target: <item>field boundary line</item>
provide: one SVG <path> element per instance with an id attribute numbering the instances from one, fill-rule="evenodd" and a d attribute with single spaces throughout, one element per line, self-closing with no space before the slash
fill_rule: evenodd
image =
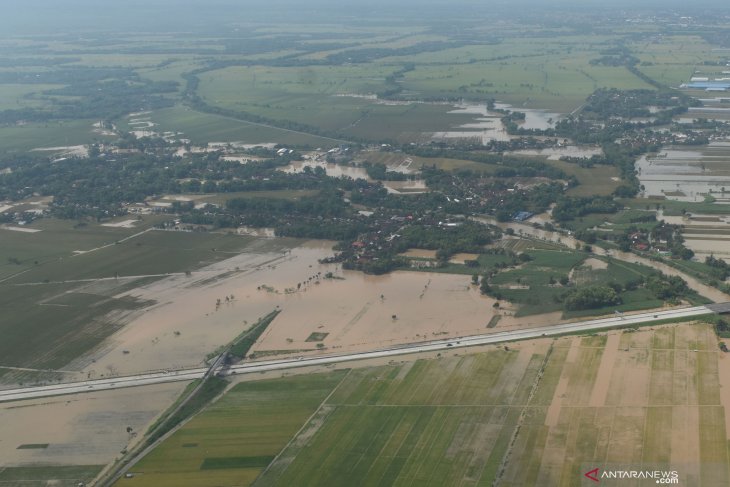
<path id="1" fill-rule="evenodd" d="M 152 227 L 146 229 L 142 231 L 115 241 L 112 243 L 108 244 L 98 247 L 83 251 L 77 251 L 70 257 L 72 258 L 90 253 L 119 244 L 137 237 L 146 233 L 154 230 L 154 228 Z"/>
<path id="2" fill-rule="evenodd" d="M 287 443 L 272 460 L 266 468 L 262 471 L 258 475 L 251 484 L 253 487 L 262 478 L 279 459 L 282 455 L 310 423 L 344 382 L 348 378 L 352 371 L 351 367 L 346 373 L 341 380 L 323 400 L 317 408 L 304 422 L 300 428 L 290 439 Z"/>
<path id="3" fill-rule="evenodd" d="M 492 483 L 492 487 L 495 487 L 500 484 L 509 463 L 510 457 L 525 418 L 527 407 L 522 407 L 516 424 L 506 450 L 502 461 Z M 538 388 L 553 350 L 553 344 L 551 343 L 543 360 L 542 364 L 538 370 L 526 402 L 528 405 L 533 398 Z"/>
<path id="4" fill-rule="evenodd" d="M 193 106 L 192 104 L 182 103 L 192 110 L 197 112 L 216 116 L 246 124 L 274 129 L 286 132 L 291 133 L 343 143 L 353 143 L 349 140 L 336 138 L 298 130 L 284 128 L 279 126 L 268 123 L 250 121 L 245 119 L 244 117 L 246 113 L 242 112 L 241 116 L 226 115 L 220 113 L 216 113 L 217 108 L 215 105 L 211 105 L 201 99 L 203 106 Z"/>

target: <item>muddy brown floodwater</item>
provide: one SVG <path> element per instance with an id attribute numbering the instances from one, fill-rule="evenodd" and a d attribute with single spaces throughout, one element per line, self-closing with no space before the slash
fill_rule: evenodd
<path id="1" fill-rule="evenodd" d="M 136 441 L 161 411 L 168 407 L 183 390 L 187 383 L 173 383 L 141 387 L 0 404 L 0 467 L 40 464 L 67 465 L 99 465 L 109 463 L 132 441 Z M 23 445 L 47 445 L 45 448 L 17 448 Z M 136 436 L 127 432 L 127 427 L 131 427 Z"/>
<path id="2" fill-rule="evenodd" d="M 201 366 L 206 355 L 228 343 L 263 316 L 276 309 L 281 312 L 252 349 L 259 357 L 319 351 L 322 346 L 326 352 L 365 350 L 450 336 L 459 336 L 555 323 L 560 320 L 559 312 L 516 319 L 511 308 L 495 310 L 493 299 L 481 295 L 476 286 L 471 285 L 471 276 L 407 271 L 401 271 L 382 276 L 371 276 L 353 271 L 343 271 L 338 264 L 319 264 L 320 259 L 333 255 L 332 242 L 316 241 L 292 249 L 275 252 L 244 253 L 195 272 L 190 276 L 176 275 L 134 290 L 127 294 L 157 301 L 157 305 L 140 313 L 100 347 L 66 368 L 79 371 L 79 378 L 129 374 L 146 371 L 184 368 Z M 486 327 L 497 313 L 501 318 L 495 329 Z"/>

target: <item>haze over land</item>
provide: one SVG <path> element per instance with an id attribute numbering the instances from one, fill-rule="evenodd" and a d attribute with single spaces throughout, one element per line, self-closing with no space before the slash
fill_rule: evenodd
<path id="1" fill-rule="evenodd" d="M 681 485 L 724 486 L 730 482 L 730 357 L 727 352 L 730 279 L 730 12 L 725 2 L 474 1 L 151 1 L 4 1 L 0 25 L 0 485 L 340 486 L 345 485 L 580 485 L 585 471 L 631 464 L 638 470 L 677 472 Z"/>

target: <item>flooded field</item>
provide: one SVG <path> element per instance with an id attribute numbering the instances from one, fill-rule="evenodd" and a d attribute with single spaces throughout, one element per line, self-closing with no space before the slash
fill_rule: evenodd
<path id="1" fill-rule="evenodd" d="M 520 112 L 525 114 L 525 121 L 519 124 L 519 126 L 525 129 L 537 129 L 544 130 L 550 128 L 554 128 L 555 124 L 563 115 L 559 113 L 541 109 L 533 109 L 517 107 L 502 103 L 496 103 L 495 108 L 515 111 Z"/>
<path id="2" fill-rule="evenodd" d="M 468 104 L 466 105 L 460 105 L 449 113 L 457 115 L 473 115 L 476 117 L 474 122 L 460 125 L 450 130 L 441 132 L 434 133 L 431 137 L 435 140 L 462 139 L 469 139 L 474 138 L 480 140 L 483 145 L 493 140 L 500 141 L 506 141 L 511 140 L 512 136 L 507 133 L 500 119 L 502 115 L 498 113 L 490 112 L 485 105 L 480 105 Z"/>
<path id="3" fill-rule="evenodd" d="M 718 215 L 704 215 L 696 214 L 681 216 L 666 216 L 660 211 L 657 216 L 668 223 L 683 226 L 684 245 L 695 252 L 695 259 L 702 261 L 710 255 L 730 261 L 730 216 Z"/>
<path id="4" fill-rule="evenodd" d="M 644 188 L 643 196 L 647 197 L 658 196 L 679 201 L 702 202 L 710 192 L 717 203 L 730 203 L 730 142 L 717 142 L 709 145 L 691 149 L 676 147 L 666 148 L 656 156 L 644 156 L 637 161 L 636 166 L 639 179 Z"/>
<path id="5" fill-rule="evenodd" d="M 690 107 L 687 113 L 677 119 L 681 123 L 690 123 L 694 120 L 699 119 L 706 119 L 722 121 L 730 120 L 730 108 L 722 107 L 712 103 L 708 103 L 709 106 L 699 107 Z"/>
<path id="6" fill-rule="evenodd" d="M 369 177 L 365 168 L 345 165 L 334 164 L 319 160 L 309 160 L 307 161 L 296 161 L 281 169 L 284 172 L 294 174 L 303 172 L 308 168 L 312 170 L 319 168 L 323 169 L 328 176 L 333 177 L 348 177 L 354 179 L 361 179 L 372 181 Z M 414 177 L 404 181 L 383 181 L 382 184 L 389 192 L 398 194 L 405 193 L 420 193 L 429 191 L 424 180 Z M 387 170 L 404 173 L 412 172 L 407 163 L 402 163 Z"/>
<path id="7" fill-rule="evenodd" d="M 57 465 L 102 465 L 114 460 L 129 443 L 138 439 L 155 418 L 175 400 L 185 387 L 185 382 L 159 385 L 17 402 L 0 404 L 0 470 L 4 467 L 44 464 Z M 132 427 L 132 433 L 127 433 L 127 427 Z"/>
<path id="8" fill-rule="evenodd" d="M 491 141 L 508 141 L 513 138 L 507 132 L 501 121 L 502 113 L 489 111 L 486 105 L 478 104 L 461 104 L 448 113 L 462 115 L 472 115 L 476 117 L 474 122 L 460 125 L 447 131 L 434 133 L 431 137 L 435 140 L 462 139 L 479 139 L 483 145 Z M 515 108 L 508 104 L 497 103 L 494 108 L 518 111 L 525 114 L 525 120 L 518 125 L 525 129 L 537 129 L 541 130 L 552 128 L 562 115 L 558 113 L 537 109 Z"/>
<path id="9" fill-rule="evenodd" d="M 296 161 L 281 169 L 285 173 L 295 174 L 304 172 L 308 168 L 311 170 L 318 168 L 324 169 L 327 175 L 331 177 L 348 177 L 354 179 L 369 179 L 366 171 L 364 168 L 328 163 L 321 161 L 310 160 L 308 161 Z"/>
<path id="10" fill-rule="evenodd" d="M 319 350 L 318 342 L 328 351 L 364 350 L 446 336 L 460 336 L 485 332 L 492 317 L 499 313 L 503 315 L 495 331 L 554 323 L 560 316 L 541 315 L 515 319 L 509 306 L 495 311 L 494 300 L 481 295 L 476 287 L 470 284 L 471 276 L 405 271 L 382 276 L 371 276 L 352 271 L 344 271 L 335 264 L 320 264 L 318 260 L 332 255 L 331 242 L 318 241 L 290 249 L 254 249 L 187 275 L 176 275 L 136 289 L 127 294 L 155 301 L 159 304 L 140 313 L 96 350 L 66 367 L 77 371 L 80 378 L 128 374 L 151 370 L 165 370 L 200 366 L 205 356 L 235 338 L 261 317 L 276 309 L 282 310 L 252 350 L 258 354 L 293 354 Z M 313 333 L 326 336 L 321 342 L 307 341 Z M 273 246 L 279 240 L 267 238 L 268 245 Z"/>
<path id="11" fill-rule="evenodd" d="M 589 158 L 595 155 L 601 155 L 603 150 L 599 147 L 591 146 L 582 147 L 574 146 L 566 146 L 562 147 L 535 150 L 530 149 L 514 151 L 510 154 L 519 155 L 544 156 L 549 160 L 559 160 L 563 157 L 572 157 Z"/>
<path id="12" fill-rule="evenodd" d="M 383 182 L 383 186 L 387 189 L 389 193 L 398 194 L 411 194 L 424 193 L 429 191 L 425 181 L 418 179 L 402 181 L 387 181 Z"/>

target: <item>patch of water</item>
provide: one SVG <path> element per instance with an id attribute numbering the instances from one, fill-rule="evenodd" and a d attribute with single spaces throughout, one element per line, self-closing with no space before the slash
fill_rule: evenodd
<path id="1" fill-rule="evenodd" d="M 670 147 L 665 149 L 656 156 L 643 156 L 636 163 L 637 174 L 641 183 L 644 187 L 643 197 L 664 196 L 670 199 L 679 201 L 698 202 L 703 201 L 706 195 L 711 192 L 716 198 L 722 195 L 724 189 L 730 190 L 730 165 L 727 161 L 730 156 L 729 146 L 725 143 L 714 143 L 699 150 Z"/>
<path id="2" fill-rule="evenodd" d="M 551 148 L 539 149 L 541 150 L 530 149 L 520 150 L 511 152 L 511 154 L 520 155 L 530 155 L 545 156 L 550 160 L 558 160 L 562 157 L 572 157 L 589 158 L 595 155 L 601 155 L 603 150 L 599 147 L 588 147 L 566 146 L 564 147 Z"/>
<path id="3" fill-rule="evenodd" d="M 525 119 L 523 123 L 519 124 L 521 128 L 530 129 L 536 129 L 543 130 L 551 128 L 554 128 L 555 124 L 563 115 L 559 113 L 541 109 L 515 108 L 508 104 L 500 103 L 496 103 L 494 107 L 501 109 L 505 109 L 525 113 Z"/>
<path id="4" fill-rule="evenodd" d="M 307 168 L 314 169 L 318 167 L 324 169 L 327 176 L 334 177 L 349 177 L 353 179 L 363 179 L 372 182 L 364 168 L 333 164 L 322 161 L 309 160 L 292 162 L 290 165 L 280 169 L 281 171 L 292 174 L 302 173 Z M 410 179 L 403 181 L 383 181 L 383 185 L 390 193 L 397 194 L 409 194 L 429 191 L 423 179 Z M 399 172 L 406 173 L 410 171 L 407 167 L 398 166 L 392 170 Z"/>

